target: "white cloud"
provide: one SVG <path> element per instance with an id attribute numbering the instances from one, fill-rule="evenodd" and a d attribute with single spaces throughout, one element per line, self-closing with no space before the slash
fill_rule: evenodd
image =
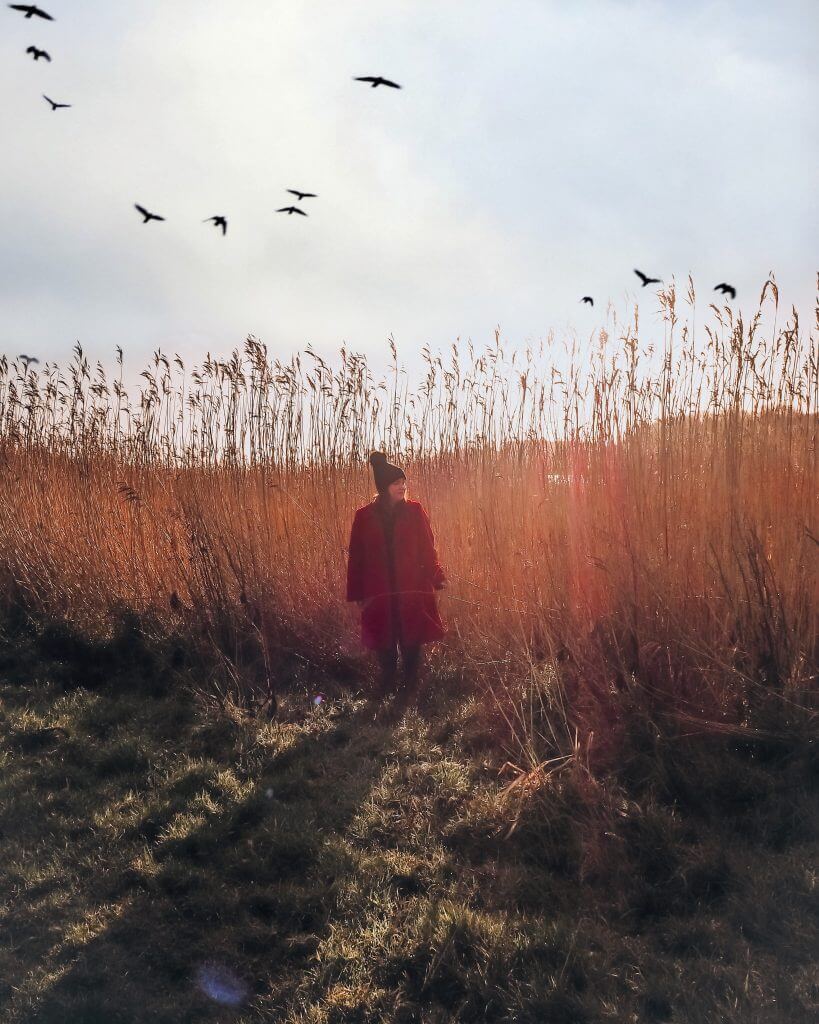
<path id="1" fill-rule="evenodd" d="M 737 284 L 741 302 L 755 300 L 767 270 L 776 269 L 783 295 L 808 310 L 813 300 L 817 217 L 812 178 L 818 148 L 809 113 L 817 79 L 805 42 L 818 17 L 809 4 L 785 4 L 773 20 L 762 5 L 613 2 L 495 4 L 487 0 L 373 3 L 153 0 L 128 6 L 52 1 L 57 23 L 35 29 L 7 11 L 0 51 L 1 132 L 11 143 L 0 170 L 5 216 L 0 268 L 0 351 L 32 349 L 66 362 L 76 337 L 108 366 L 119 342 L 131 367 L 141 366 L 158 345 L 177 348 L 187 361 L 239 346 L 250 331 L 283 356 L 311 341 L 326 354 L 342 343 L 379 354 L 390 331 L 407 357 L 427 341 L 445 348 L 456 335 L 487 340 L 498 322 L 512 342 L 538 338 L 571 322 L 587 334 L 610 297 L 622 308 L 635 291 L 632 266 L 683 281 L 690 269 L 703 292 L 725 277 Z M 288 201 L 287 186 L 319 192 L 303 219 L 272 212 Z M 369 89 L 351 77 L 369 72 L 395 77 L 403 90 Z M 22 52 L 31 40 L 51 50 L 53 65 L 27 63 Z M 141 225 L 134 201 L 167 216 L 167 223 Z M 202 219 L 217 212 L 230 216 L 227 239 Z M 50 112 L 42 92 L 75 103 L 71 110 Z M 594 314 L 576 301 L 589 290 L 598 298 Z"/>

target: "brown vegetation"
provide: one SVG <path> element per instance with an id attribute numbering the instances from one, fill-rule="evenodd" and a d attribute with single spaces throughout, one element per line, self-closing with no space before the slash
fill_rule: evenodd
<path id="1" fill-rule="evenodd" d="M 716 308 L 703 354 L 678 322 L 674 289 L 662 293 L 666 357 L 658 380 L 638 375 L 638 320 L 619 331 L 624 367 L 604 333 L 587 381 L 542 369 L 543 351 L 507 358 L 499 342 L 461 368 L 456 349 L 448 366 L 427 352 L 427 379 L 411 394 L 396 365 L 391 383 L 374 383 L 362 358 L 342 352 L 341 368 L 273 363 L 253 338 L 228 364 L 211 361 L 174 387 L 167 358 L 158 353 L 137 408 L 88 368 L 79 345 L 68 383 L 55 370 L 14 377 L 0 358 L 0 815 L 0 1003 L 11 1020 L 137 1020 L 140 1006 L 156 1020 L 223 1019 L 194 981 L 212 959 L 239 973 L 249 989 L 239 1020 L 401 1022 L 661 1020 L 781 1022 L 805 1018 L 819 1006 L 813 951 L 819 931 L 815 883 L 817 628 L 817 358 L 795 320 L 761 340 L 764 307 L 774 313 L 779 299 L 772 279 L 750 324 Z M 428 507 L 452 588 L 441 598 L 451 635 L 432 652 L 429 690 L 401 721 L 373 723 L 355 691 L 367 674 L 354 611 L 342 599 L 350 515 L 371 491 L 366 452 L 383 446 L 406 467 L 412 490 Z M 271 685 L 283 694 L 275 721 L 246 713 Z M 189 700 L 192 688 L 219 698 L 217 717 Z M 318 710 L 303 689 L 330 697 Z"/>
<path id="2" fill-rule="evenodd" d="M 0 453 L 5 484 L 0 498 L 0 565 L 5 593 L 44 621 L 63 620 L 90 635 L 106 636 L 125 609 L 155 634 L 174 635 L 212 666 L 212 686 L 239 695 L 300 665 L 350 680 L 361 673 L 355 615 L 343 602 L 342 581 L 351 513 L 371 492 L 365 457 L 370 447 L 385 446 L 406 464 L 412 489 L 428 506 L 452 587 L 444 601 L 451 634 L 434 661 L 441 680 L 463 675 L 501 692 L 510 686 L 560 691 L 561 709 L 601 755 L 616 730 L 615 692 L 637 685 L 644 700 L 686 718 L 741 726 L 762 691 L 784 704 L 802 699 L 815 682 L 817 655 L 817 360 L 800 334 L 796 315 L 768 341 L 760 335 L 764 304 L 778 308 L 778 292 L 771 278 L 750 324 L 715 306 L 704 352 L 698 352 L 687 326 L 679 324 L 675 289 L 661 292 L 666 350 L 660 379 L 641 377 L 637 316 L 619 332 L 623 353 L 609 354 L 612 339 L 603 330 L 586 379 L 574 363 L 569 381 L 539 365 L 544 351 L 506 358 L 499 341 L 464 367 L 454 346 L 449 367 L 426 349 L 427 377 L 412 395 L 396 364 L 392 382 L 375 384 L 362 357 L 343 351 L 338 372 L 312 353 L 270 366 L 264 346 L 252 338 L 225 363 L 208 358 L 203 369 L 173 383 L 167 358 L 159 352 L 136 409 L 118 381 L 109 389 L 100 366 L 93 383 L 79 344 L 67 383 L 55 368 L 14 378 L 0 360 Z"/>

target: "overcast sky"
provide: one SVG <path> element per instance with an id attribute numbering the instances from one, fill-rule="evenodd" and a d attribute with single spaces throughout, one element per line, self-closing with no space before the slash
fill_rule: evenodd
<path id="1" fill-rule="evenodd" d="M 85 0 L 41 0 L 56 21 L 29 20 L 4 6 L 0 13 L 0 204 L 0 355 L 26 352 L 67 365 L 77 339 L 90 359 L 113 368 L 115 345 L 123 346 L 128 376 L 147 366 L 156 347 L 191 362 L 228 354 L 252 332 L 284 359 L 308 344 L 331 358 L 343 343 L 382 362 L 390 332 L 408 365 L 425 342 L 444 350 L 459 336 L 483 345 L 498 325 L 512 348 L 572 329 L 588 338 L 611 300 L 622 316 L 637 296 L 648 313 L 657 307 L 632 273 L 634 266 L 666 280 L 694 275 L 703 306 L 720 280 L 735 284 L 741 309 L 753 311 L 768 270 L 775 270 L 782 299 L 812 323 L 817 265 L 817 3 L 813 2 L 546 2 L 470 0 L 309 0 L 142 0 L 130 4 Z M 289 202 L 288 186 L 320 194 L 303 202 L 308 218 L 274 213 Z M 401 91 L 351 81 L 376 73 L 402 83 Z M 201 220 L 217 213 L 229 217 L 228 236 Z M 142 225 L 135 201 L 168 219 Z M 30 43 L 50 51 L 50 64 L 24 53 Z M 42 93 L 73 107 L 51 112 Z M 578 304 L 583 294 L 595 296 L 594 310 Z"/>

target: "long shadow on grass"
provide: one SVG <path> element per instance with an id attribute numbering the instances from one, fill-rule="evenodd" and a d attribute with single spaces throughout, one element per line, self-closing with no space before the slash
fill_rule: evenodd
<path id="1" fill-rule="evenodd" d="M 230 771 L 230 738 L 220 740 L 218 722 L 205 737 L 181 730 L 176 744 L 208 759 L 222 750 L 222 765 L 205 780 L 200 763 L 158 795 L 151 810 L 124 832 L 119 850 L 99 852 L 100 878 L 89 880 L 84 919 L 60 945 L 36 943 L 38 960 L 55 971 L 51 985 L 31 995 L 36 1008 L 10 1005 L 11 1019 L 45 1022 L 221 1019 L 224 1010 L 195 988 L 196 968 L 212 963 L 229 968 L 247 985 L 247 995 L 268 990 L 282 972 L 298 972 L 316 950 L 335 904 L 339 879 L 351 870 L 347 854 L 332 839 L 354 816 L 383 769 L 393 730 L 390 725 L 372 726 L 371 711 L 354 709 L 345 717 L 301 735 L 295 744 L 260 760 L 257 771 L 243 781 L 251 790 L 233 802 L 221 787 Z M 19 930 L 25 927 L 26 911 L 20 906 L 8 922 Z"/>

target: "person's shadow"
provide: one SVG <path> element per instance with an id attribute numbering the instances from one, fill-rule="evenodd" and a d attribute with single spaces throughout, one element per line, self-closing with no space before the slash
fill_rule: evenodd
<path id="1" fill-rule="evenodd" d="M 303 733 L 297 742 L 271 750 L 269 761 L 251 749 L 236 761 L 221 722 L 178 730 L 175 745 L 190 751 L 189 770 L 149 796 L 150 810 L 127 828 L 113 851 L 87 839 L 81 863 L 97 862 L 94 872 L 83 871 L 74 888 L 80 890 L 73 914 L 57 913 L 50 925 L 51 937 L 33 944 L 36 962 L 27 963 L 23 944 L 15 977 L 46 971 L 47 986 L 0 994 L 10 1018 L 34 1023 L 217 1020 L 225 1012 L 214 991 L 204 992 L 201 977 L 220 969 L 235 979 L 233 997 L 244 1003 L 260 992 L 283 991 L 309 962 L 330 924 L 343 878 L 354 870 L 348 846 L 337 841 L 366 800 L 384 768 L 401 707 L 387 708 L 373 720 L 374 702 L 352 705 L 348 713 L 335 715 L 332 700 L 312 711 L 318 728 Z M 24 891 L 11 904 L 3 924 L 10 941 L 31 931 Z M 280 731 L 275 722 L 258 733 L 262 741 Z M 252 781 L 244 776 L 253 755 L 259 766 Z M 205 778 L 199 765 L 217 762 L 220 767 Z M 232 990 L 222 981 L 222 995 Z"/>

